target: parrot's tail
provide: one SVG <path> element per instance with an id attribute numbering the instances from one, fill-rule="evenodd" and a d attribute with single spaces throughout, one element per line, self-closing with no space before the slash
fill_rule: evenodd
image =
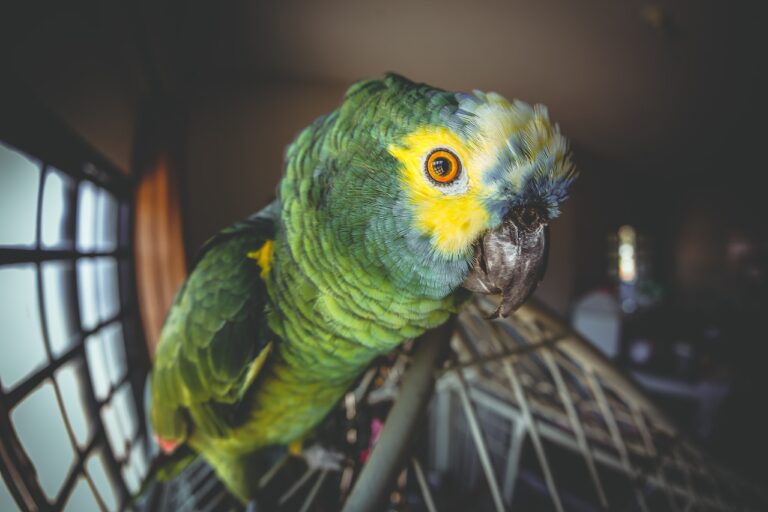
<path id="1" fill-rule="evenodd" d="M 193 449 L 186 444 L 179 445 L 171 453 L 167 453 L 159 449 L 159 444 L 150 442 L 150 453 L 152 460 L 146 476 L 139 490 L 135 495 L 134 500 L 143 496 L 146 490 L 150 487 L 157 481 L 165 482 L 170 480 L 177 476 L 188 466 L 197 459 L 198 455 Z M 144 389 L 144 402 L 146 414 L 146 425 L 147 432 L 152 432 L 152 426 L 149 421 L 149 414 L 151 399 L 151 379 L 148 374 Z"/>
<path id="2" fill-rule="evenodd" d="M 154 479 L 160 481 L 167 481 L 171 480 L 181 473 L 184 469 L 197 459 L 198 455 L 192 448 L 185 444 L 178 447 L 172 454 L 158 453 L 153 460 L 149 468 L 147 480 Z"/>
<path id="3" fill-rule="evenodd" d="M 157 452 L 152 460 L 146 476 L 139 489 L 131 501 L 132 504 L 141 499 L 146 495 L 148 489 L 153 486 L 156 482 L 164 482 L 169 481 L 177 476 L 188 466 L 197 459 L 198 455 L 194 450 L 185 444 L 180 446 L 171 454 L 166 454 L 162 452 Z"/>

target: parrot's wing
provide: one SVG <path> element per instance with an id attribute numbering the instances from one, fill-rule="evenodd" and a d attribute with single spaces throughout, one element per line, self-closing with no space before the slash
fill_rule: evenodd
<path id="1" fill-rule="evenodd" d="M 268 268 L 275 221 L 274 207 L 270 207 L 222 231 L 205 244 L 190 274 L 178 293 L 164 326 L 152 373 L 152 393 L 151 420 L 163 448 L 169 450 L 186 438 L 190 422 L 206 436 L 223 437 L 237 420 L 237 403 L 256 378 L 267 358 L 275 340 L 271 339 L 264 312 L 267 300 L 266 288 L 260 274 Z"/>

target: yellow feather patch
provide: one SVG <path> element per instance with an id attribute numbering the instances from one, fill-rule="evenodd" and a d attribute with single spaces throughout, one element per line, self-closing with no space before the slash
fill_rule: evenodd
<path id="1" fill-rule="evenodd" d="M 484 189 L 480 179 L 480 172 L 486 163 L 477 158 L 479 148 L 469 147 L 452 131 L 439 127 L 428 127 L 416 131 L 406 137 L 401 145 L 392 145 L 388 148 L 389 152 L 403 164 L 403 178 L 412 203 L 415 207 L 416 225 L 423 233 L 431 238 L 436 249 L 447 255 L 456 255 L 466 251 L 469 247 L 487 227 L 489 215 L 481 200 Z M 468 180 L 466 190 L 456 194 L 447 194 L 429 182 L 424 173 L 424 161 L 426 154 L 437 148 L 447 148 L 454 152 L 460 159 Z"/>
<path id="2" fill-rule="evenodd" d="M 240 398 L 246 393 L 255 380 L 272 350 L 273 343 L 270 341 L 266 345 L 252 362 L 238 394 Z"/>
<path id="3" fill-rule="evenodd" d="M 261 269 L 260 276 L 265 279 L 271 267 L 271 262 L 273 254 L 274 244 L 274 240 L 267 240 L 258 250 L 247 253 L 247 257 L 256 260 Z"/>
<path id="4" fill-rule="evenodd" d="M 299 458 L 302 454 L 303 444 L 304 441 L 302 437 L 298 439 L 293 441 L 288 445 L 288 452 L 292 455 Z"/>

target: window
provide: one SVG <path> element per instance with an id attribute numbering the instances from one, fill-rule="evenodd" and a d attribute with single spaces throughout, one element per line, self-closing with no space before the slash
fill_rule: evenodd
<path id="1" fill-rule="evenodd" d="M 145 422 L 140 399 L 148 367 L 148 357 L 138 319 L 130 241 L 132 181 L 114 169 L 64 127 L 40 112 L 20 120 L 12 113 L 0 121 L 0 345 L 0 510 L 120 510 L 140 487 L 148 468 Z M 32 130 L 31 124 L 40 122 L 42 126 Z"/>

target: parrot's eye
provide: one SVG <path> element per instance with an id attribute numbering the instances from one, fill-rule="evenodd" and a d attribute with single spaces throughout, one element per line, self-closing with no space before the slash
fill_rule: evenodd
<path id="1" fill-rule="evenodd" d="M 461 165 L 458 157 L 452 152 L 446 149 L 436 149 L 429 154 L 425 163 L 425 168 L 426 172 L 431 179 L 440 184 L 445 184 L 453 182 L 459 176 L 461 169 Z"/>

